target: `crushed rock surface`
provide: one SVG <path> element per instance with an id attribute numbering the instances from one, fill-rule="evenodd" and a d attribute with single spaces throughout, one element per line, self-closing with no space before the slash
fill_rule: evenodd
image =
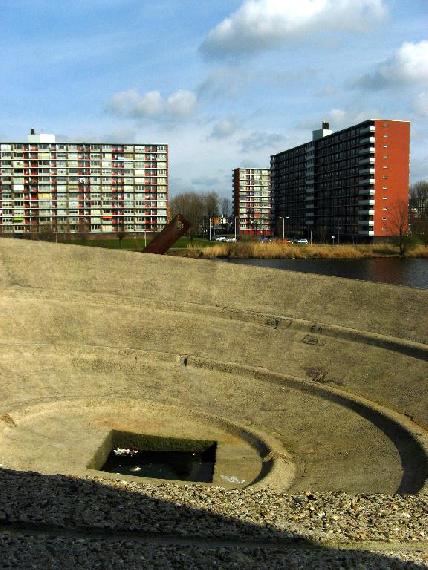
<path id="1" fill-rule="evenodd" d="M 306 493 L 293 495 L 255 488 L 228 490 L 219 487 L 199 485 L 156 484 L 120 479 L 84 478 L 2 470 L 0 474 L 0 557 L 3 568 L 81 567 L 102 568 L 136 568 L 148 565 L 155 568 L 309 568 L 428 568 L 428 496 L 354 495 L 343 493 Z M 156 536 L 169 538 L 169 543 L 156 543 Z M 369 543 L 382 543 L 382 548 L 374 547 Z"/>

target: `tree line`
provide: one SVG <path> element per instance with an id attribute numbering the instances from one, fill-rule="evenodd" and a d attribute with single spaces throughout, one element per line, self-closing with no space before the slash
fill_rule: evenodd
<path id="1" fill-rule="evenodd" d="M 409 197 L 409 219 L 412 235 L 419 237 L 426 245 L 428 242 L 428 181 L 419 181 L 411 186 Z"/>
<path id="2" fill-rule="evenodd" d="M 230 198 L 222 198 L 215 192 L 201 193 L 203 192 L 187 192 L 176 195 L 170 200 L 170 207 L 171 217 L 181 213 L 191 224 L 190 234 L 195 235 L 201 233 L 209 226 L 209 220 L 221 217 L 228 219 L 232 216 L 232 204 Z"/>

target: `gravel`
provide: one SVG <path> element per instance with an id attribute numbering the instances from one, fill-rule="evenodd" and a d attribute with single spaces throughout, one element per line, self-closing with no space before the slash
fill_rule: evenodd
<path id="1" fill-rule="evenodd" d="M 0 556 L 2 560 L 2 570 L 19 568 L 64 569 L 89 568 L 93 569 L 118 568 L 159 568 L 163 569 L 174 568 L 199 569 L 204 570 L 208 568 L 229 569 L 280 569 L 284 568 L 291 569 L 368 569 L 413 569 L 417 570 L 425 568 L 421 553 L 417 554 L 400 553 L 400 559 L 395 551 L 381 555 L 369 552 L 353 551 L 340 551 L 332 549 L 306 549 L 269 550 L 262 548 L 250 550 L 244 548 L 226 547 L 214 548 L 194 546 L 152 546 L 136 544 L 132 541 L 117 541 L 110 543 L 84 540 L 44 539 L 25 536 L 21 537 L 5 537 L 0 534 Z M 10 554 L 3 558 L 6 551 Z"/>
<path id="2" fill-rule="evenodd" d="M 221 568 L 281 568 L 285 565 L 290 568 L 425 568 L 428 561 L 428 496 L 354 495 L 343 493 L 305 493 L 298 495 L 289 495 L 265 489 L 226 490 L 215 486 L 162 484 L 95 478 L 81 479 L 59 475 L 45 475 L 2 470 L 0 474 L 0 552 L 1 568 L 42 567 L 56 568 L 56 560 L 62 568 L 91 567 L 137 568 L 148 564 L 152 567 Z"/>

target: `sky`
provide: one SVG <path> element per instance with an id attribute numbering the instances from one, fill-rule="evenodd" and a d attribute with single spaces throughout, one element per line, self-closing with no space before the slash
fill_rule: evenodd
<path id="1" fill-rule="evenodd" d="M 0 0 L 0 141 L 25 141 L 30 128 L 57 135 L 57 140 L 75 140 L 117 142 L 168 143 L 170 151 L 170 195 L 185 191 L 215 191 L 230 198 L 232 170 L 237 167 L 269 167 L 270 155 L 311 140 L 311 132 L 326 119 L 335 131 L 372 117 L 412 121 L 411 182 L 428 178 L 428 0 L 237 0 Z"/>

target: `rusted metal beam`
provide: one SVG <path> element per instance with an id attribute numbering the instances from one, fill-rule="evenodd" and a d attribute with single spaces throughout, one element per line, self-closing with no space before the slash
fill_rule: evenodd
<path id="1" fill-rule="evenodd" d="M 147 245 L 143 251 L 145 253 L 165 254 L 172 245 L 190 229 L 191 225 L 181 214 L 177 214 L 170 223 L 166 225 L 164 229 Z"/>

